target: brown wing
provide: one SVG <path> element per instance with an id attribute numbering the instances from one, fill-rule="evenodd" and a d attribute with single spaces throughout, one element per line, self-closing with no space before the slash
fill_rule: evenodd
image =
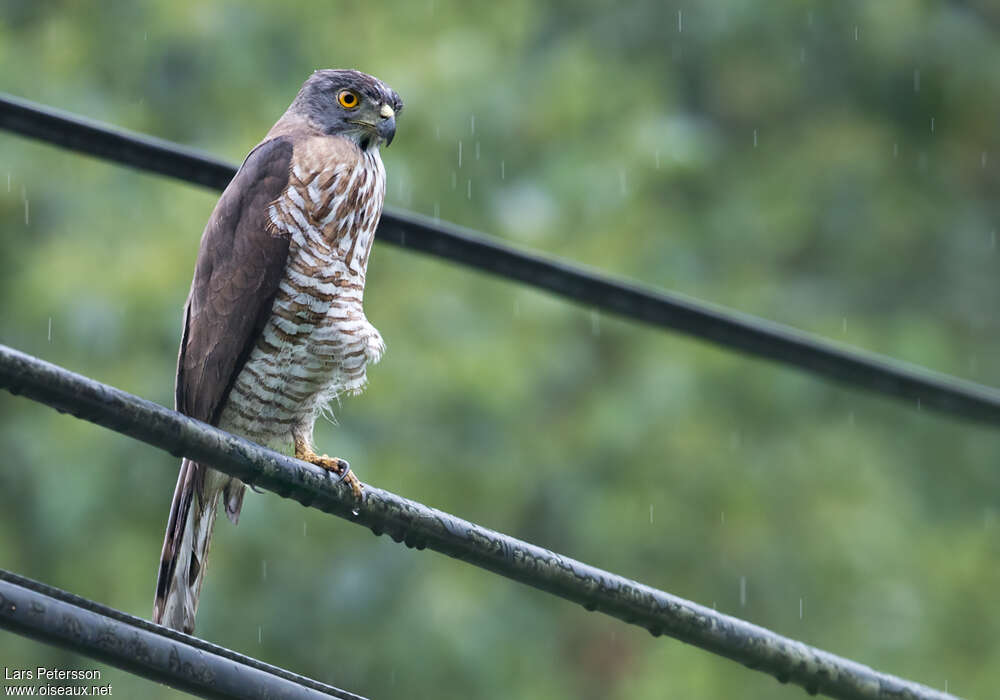
<path id="1" fill-rule="evenodd" d="M 287 185 L 293 148 L 290 139 L 281 137 L 263 142 L 251 152 L 222 195 L 203 233 L 190 294 L 186 303 L 175 390 L 176 410 L 215 425 L 232 387 L 266 322 L 283 273 L 288 253 L 288 239 L 272 235 L 267 209 Z M 192 633 L 215 504 L 213 497 L 205 493 L 205 467 L 186 459 L 182 463 L 170 511 L 159 568 L 153 620 Z M 232 482 L 226 486 L 226 513 L 235 523 L 242 503 L 242 484 L 228 496 Z M 208 525 L 202 541 L 196 539 L 197 521 L 207 519 Z"/>
<path id="2" fill-rule="evenodd" d="M 197 419 L 215 424 L 231 389 L 265 325 L 284 270 L 288 252 L 288 239 L 274 235 L 266 211 L 287 185 L 293 148 L 289 138 L 277 138 L 262 143 L 251 152 L 221 197 L 207 224 L 202 238 L 190 294 L 185 307 L 184 329 L 178 362 L 175 397 L 176 410 Z"/>

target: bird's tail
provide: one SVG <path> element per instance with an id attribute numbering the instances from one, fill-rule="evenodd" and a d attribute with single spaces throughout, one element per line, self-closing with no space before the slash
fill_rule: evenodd
<path id="1" fill-rule="evenodd" d="M 171 506 L 160 562 L 153 611 L 153 621 L 189 634 L 193 633 L 200 591 L 205 574 L 211 538 L 214 527 L 219 499 L 224 493 L 227 514 L 234 523 L 238 520 L 244 491 L 242 482 L 189 460 L 183 459 Z"/>

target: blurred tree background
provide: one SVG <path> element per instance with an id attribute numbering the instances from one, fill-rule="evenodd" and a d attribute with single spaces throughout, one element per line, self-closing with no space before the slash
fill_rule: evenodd
<path id="1" fill-rule="evenodd" d="M 0 2 L 0 90 L 239 161 L 271 126 L 315 67 L 356 67 L 385 79 L 408 103 L 387 153 L 388 205 L 456 222 L 521 245 L 987 384 L 1000 385 L 997 230 L 1000 225 L 1000 14 L 985 0 L 962 2 L 597 2 L 520 0 L 476 6 L 454 0 L 404 2 Z M 410 252 L 378 245 L 370 263 L 366 310 L 390 348 L 364 396 L 336 407 L 339 425 L 318 424 L 319 447 L 349 459 L 363 480 L 888 671 L 969 697 L 991 695 L 1000 663 L 999 432 L 947 418 L 614 318 Z M 670 639 L 662 639 L 433 553 L 411 551 L 365 530 L 270 495 L 249 495 L 239 528 L 220 521 L 197 628 L 206 639 L 375 698 L 799 698 L 804 692 Z M 181 317 L 200 235 L 218 194 L 0 133 L 0 341 L 169 406 Z M 0 565 L 147 618 L 177 459 L 140 443 L 0 392 Z M 0 657 L 6 667 L 93 667 L 93 662 L 2 632 Z M 111 668 L 104 672 L 117 697 L 173 698 L 180 694 Z"/>

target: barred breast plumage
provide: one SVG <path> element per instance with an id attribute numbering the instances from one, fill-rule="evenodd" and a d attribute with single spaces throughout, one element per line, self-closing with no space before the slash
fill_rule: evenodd
<path id="1" fill-rule="evenodd" d="M 315 417 L 340 393 L 360 393 L 366 382 L 366 365 L 379 361 L 385 348 L 380 334 L 367 320 L 362 305 L 367 264 L 385 193 L 385 173 L 378 149 L 362 150 L 346 139 L 317 137 L 296 146 L 287 187 L 268 209 L 268 216 L 275 233 L 291 239 L 284 275 L 272 306 L 271 316 L 236 381 L 221 414 L 220 425 L 226 429 L 283 450 L 291 444 L 293 433 L 311 436 Z"/>

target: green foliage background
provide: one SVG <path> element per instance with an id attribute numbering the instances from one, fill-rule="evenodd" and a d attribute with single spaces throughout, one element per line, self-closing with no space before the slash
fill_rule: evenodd
<path id="1" fill-rule="evenodd" d="M 1000 225 L 1000 14 L 986 2 L 542 2 L 471 3 L 446 0 L 407 2 L 4 2 L 0 3 L 0 89 L 238 161 L 271 125 L 315 67 L 358 67 L 393 84 L 408 103 L 387 161 L 390 206 L 439 216 L 521 245 L 987 384 L 1000 385 L 997 230 Z M 390 347 L 366 394 L 337 408 L 339 425 L 318 427 L 319 446 L 349 459 L 364 480 L 885 670 L 972 698 L 992 695 L 1000 666 L 998 431 L 939 416 L 614 318 L 428 258 L 379 245 L 371 261 L 366 309 Z M 799 698 L 803 691 L 669 639 L 662 639 L 430 552 L 416 552 L 271 495 L 249 496 L 239 528 L 220 522 L 199 618 L 200 636 L 374 698 Z M 0 133 L 0 341 L 169 406 L 180 320 L 199 237 L 218 194 Z M 4 393 L 0 395 L 0 565 L 147 618 L 176 460 L 147 446 Z M 94 663 L 0 632 L 0 665 L 92 667 Z M 169 698 L 178 693 L 108 668 L 116 697 Z"/>

